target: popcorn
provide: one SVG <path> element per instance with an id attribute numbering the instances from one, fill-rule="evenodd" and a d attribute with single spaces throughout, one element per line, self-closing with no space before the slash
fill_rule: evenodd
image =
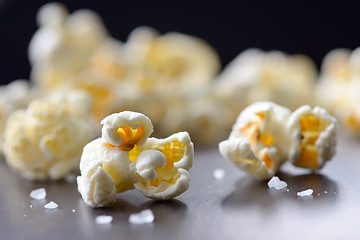
<path id="1" fill-rule="evenodd" d="M 102 126 L 102 137 L 91 142 L 84 147 L 83 153 L 80 164 L 81 175 L 77 179 L 79 192 L 86 203 L 93 207 L 101 207 L 109 205 L 115 200 L 117 194 L 135 188 L 147 197 L 155 199 L 169 199 L 177 196 L 186 191 L 189 185 L 189 175 L 187 171 L 192 166 L 193 150 L 193 145 L 188 134 L 185 132 L 176 133 L 165 139 L 148 138 L 154 129 L 149 118 L 140 113 L 125 111 L 108 116 L 101 121 Z"/>
<path id="2" fill-rule="evenodd" d="M 312 103 L 312 93 L 316 77 L 316 68 L 313 62 L 307 57 L 303 55 L 292 55 L 290 56 L 278 51 L 264 52 L 258 49 L 248 49 L 235 58 L 223 71 L 217 78 L 217 88 L 221 92 L 217 93 L 224 99 L 227 99 L 232 109 L 236 109 L 235 112 L 239 111 L 244 103 L 247 105 L 257 101 L 272 101 L 290 108 L 295 109 L 304 104 Z"/>
<path id="3" fill-rule="evenodd" d="M 288 123 L 288 130 L 292 140 L 289 156 L 289 158 L 293 163 L 296 166 L 313 170 L 317 170 L 323 167 L 325 163 L 335 155 L 336 139 L 337 123 L 336 119 L 333 117 L 324 109 L 317 107 L 313 109 L 307 105 L 301 107 L 291 114 Z"/>
<path id="4" fill-rule="evenodd" d="M 136 189 L 149 198 L 165 200 L 170 199 L 179 195 L 188 189 L 190 177 L 187 170 L 191 169 L 192 163 L 193 149 L 193 145 L 187 132 L 179 132 L 165 139 L 149 138 L 142 147 L 143 151 L 138 155 L 136 165 L 137 173 L 143 178 L 134 185 Z"/>
<path id="5" fill-rule="evenodd" d="M 172 92 L 183 91 L 192 88 L 197 88 L 203 86 L 211 80 L 213 76 L 217 73 L 220 67 L 219 58 L 213 49 L 206 43 L 198 38 L 183 34 L 172 32 L 160 36 L 155 30 L 148 27 L 139 27 L 131 33 L 126 44 L 127 51 L 131 54 L 132 61 L 145 68 L 147 72 L 154 73 L 158 79 L 162 79 L 159 84 L 143 85 L 152 88 L 157 87 L 156 91 L 162 91 L 164 83 Z"/>
<path id="6" fill-rule="evenodd" d="M 59 86 L 63 85 L 67 78 L 73 75 L 85 67 L 94 50 L 106 38 L 106 31 L 102 24 L 100 19 L 94 12 L 87 10 L 80 10 L 68 16 L 66 8 L 62 5 L 58 3 L 49 3 L 40 8 L 38 15 L 38 19 L 40 27 L 31 40 L 29 47 L 29 58 L 33 67 L 31 77 L 34 81 L 46 90 L 51 90 L 55 89 Z"/>
<path id="7" fill-rule="evenodd" d="M 32 101 L 26 110 L 19 110 L 13 113 L 8 119 L 4 135 L 5 140 L 4 149 L 6 160 L 11 169 L 19 173 L 24 177 L 31 180 L 44 180 L 49 178 L 55 180 L 65 177 L 72 170 L 76 170 L 80 159 L 82 147 L 93 138 L 89 119 L 89 112 L 91 108 L 91 99 L 89 95 L 84 92 L 73 91 L 68 93 L 60 93 Z"/>
<path id="8" fill-rule="evenodd" d="M 5 125 L 7 120 L 11 113 L 16 110 L 26 108 L 29 102 L 40 94 L 37 91 L 31 88 L 28 81 L 24 80 L 16 80 L 6 85 L 0 86 L 0 152 L 2 151 L 3 139 L 3 133 L 5 129 Z"/>
<path id="9" fill-rule="evenodd" d="M 324 59 L 322 64 L 321 73 L 317 87 L 317 102 L 319 105 L 328 109 L 339 119 L 339 123 L 352 135 L 360 135 L 360 107 L 359 103 L 360 99 L 359 95 L 360 87 L 360 70 L 359 66 L 360 58 L 360 48 L 351 51 L 347 49 L 335 49 L 328 53 Z"/>
<path id="10" fill-rule="evenodd" d="M 286 161 L 288 156 L 289 138 L 285 127 L 291 112 L 286 108 L 270 102 L 258 102 L 248 107 L 241 113 L 236 121 L 230 134 L 229 139 L 224 141 L 219 144 L 220 153 L 238 167 L 244 171 L 260 179 L 269 179 L 274 176 L 282 164 Z"/>

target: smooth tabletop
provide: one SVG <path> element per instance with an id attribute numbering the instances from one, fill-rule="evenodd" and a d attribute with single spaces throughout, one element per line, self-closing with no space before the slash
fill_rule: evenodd
<path id="1" fill-rule="evenodd" d="M 85 204 L 77 191 L 76 183 L 72 181 L 48 182 L 29 182 L 9 170 L 3 158 L 0 159 L 0 239 L 8 240 L 17 239 L 55 240 L 60 239 L 158 239 L 328 239 L 360 239 L 360 140 L 340 137 L 336 155 L 321 171 L 314 173 L 302 169 L 298 169 L 288 163 L 284 165 L 278 176 L 288 184 L 289 191 L 269 189 L 266 181 L 260 181 L 244 174 L 221 156 L 217 149 L 200 150 L 195 149 L 194 167 L 190 170 L 191 178 L 190 189 L 172 201 L 154 201 L 143 196 L 135 190 L 119 194 L 113 207 L 92 209 Z M 129 215 L 145 209 L 151 209 L 156 217 L 153 223 L 138 225 L 128 223 Z M 34 200 L 29 197 L 31 191 L 44 186 L 48 194 L 45 200 Z M 113 222 L 109 225 L 96 225 L 95 218 L 100 215 L 113 215 Z M 214 179 L 213 173 L 216 168 L 225 169 L 225 177 L 221 180 Z M 296 193 L 310 188 L 314 190 L 313 196 L 301 198 Z M 54 201 L 59 205 L 58 209 L 50 210 L 43 208 L 50 201 Z"/>

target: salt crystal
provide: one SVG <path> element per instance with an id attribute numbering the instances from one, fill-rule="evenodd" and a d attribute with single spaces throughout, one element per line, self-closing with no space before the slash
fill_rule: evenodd
<path id="1" fill-rule="evenodd" d="M 149 209 L 147 209 L 135 214 L 130 214 L 129 218 L 129 222 L 132 224 L 141 224 L 150 223 L 154 221 L 154 216 L 153 212 Z"/>
<path id="2" fill-rule="evenodd" d="M 297 192 L 297 196 L 302 197 L 311 196 L 313 193 L 313 189 L 309 189 L 299 192 Z"/>
<path id="3" fill-rule="evenodd" d="M 28 215 L 24 214 L 24 218 L 25 217 Z"/>
<path id="4" fill-rule="evenodd" d="M 32 198 L 38 200 L 45 199 L 46 195 L 46 191 L 45 188 L 41 188 L 31 191 L 30 196 Z"/>
<path id="5" fill-rule="evenodd" d="M 327 192 L 328 191 L 324 191 L 325 195 Z"/>
<path id="6" fill-rule="evenodd" d="M 218 180 L 222 180 L 225 176 L 225 172 L 224 169 L 218 168 L 214 170 L 213 174 L 214 178 Z"/>
<path id="7" fill-rule="evenodd" d="M 287 183 L 285 181 L 281 181 L 277 176 L 273 176 L 275 177 L 272 177 L 270 181 L 268 183 L 268 187 L 271 188 L 275 188 L 276 190 L 280 190 L 287 187 Z"/>
<path id="8" fill-rule="evenodd" d="M 49 209 L 54 209 L 58 208 L 58 204 L 54 203 L 56 202 L 51 201 L 45 205 L 44 208 Z"/>
<path id="9" fill-rule="evenodd" d="M 101 216 L 97 216 L 95 220 L 96 224 L 101 224 L 99 225 L 105 224 L 109 224 L 113 221 L 113 217 L 111 216 L 99 215 Z"/>
<path id="10" fill-rule="evenodd" d="M 73 209 L 72 212 L 75 212 L 77 210 Z"/>
<path id="11" fill-rule="evenodd" d="M 30 209 L 31 208 L 34 206 L 30 205 Z"/>

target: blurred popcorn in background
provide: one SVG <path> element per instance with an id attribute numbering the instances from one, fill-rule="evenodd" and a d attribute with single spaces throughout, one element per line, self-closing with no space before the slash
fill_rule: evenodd
<path id="1" fill-rule="evenodd" d="M 350 134 L 355 135 L 360 135 L 360 48 L 358 48 L 353 51 L 346 49 L 336 49 L 328 53 L 325 57 L 322 64 L 321 71 L 317 88 L 317 101 L 319 105 L 325 107 L 333 113 L 338 118 L 340 125 L 347 129 Z"/>
<path id="2" fill-rule="evenodd" d="M 128 110 L 140 112 L 151 118 L 158 137 L 163 137 L 177 131 L 188 131 L 196 146 L 215 146 L 220 141 L 226 139 L 237 116 L 246 106 L 258 101 L 271 101 L 285 106 L 293 110 L 304 104 L 318 104 L 330 110 L 337 116 L 342 124 L 356 133 L 360 133 L 359 81 L 360 63 L 360 50 L 351 51 L 342 49 L 332 51 L 326 57 L 322 66 L 320 80 L 317 85 L 317 70 L 312 60 L 303 55 L 291 55 L 278 51 L 265 52 L 259 49 L 248 49 L 241 53 L 219 73 L 221 65 L 217 52 L 208 44 L 199 38 L 175 32 L 162 34 L 149 27 L 138 27 L 130 33 L 126 42 L 122 42 L 111 37 L 97 14 L 89 10 L 79 10 L 69 14 L 65 6 L 58 3 L 49 3 L 40 8 L 37 18 L 39 28 L 35 33 L 29 45 L 29 57 L 32 69 L 30 79 L 32 86 L 25 82 L 15 82 L 0 88 L 0 143 L 5 127 L 6 120 L 15 109 L 26 108 L 29 102 L 37 97 L 50 96 L 56 92 L 68 92 L 72 90 L 85 90 L 92 99 L 91 117 L 87 118 L 89 122 L 98 121 L 114 112 Z"/>

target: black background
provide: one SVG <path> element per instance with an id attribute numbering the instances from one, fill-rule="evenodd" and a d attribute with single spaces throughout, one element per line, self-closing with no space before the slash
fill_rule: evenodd
<path id="1" fill-rule="evenodd" d="M 68 8 L 70 12 L 83 8 L 95 10 L 101 17 L 112 36 L 125 42 L 129 32 L 139 25 L 146 25 L 153 27 L 163 33 L 170 31 L 176 31 L 196 36 L 208 41 L 218 52 L 224 65 L 230 61 L 243 50 L 250 47 L 257 47 L 267 50 L 276 49 L 291 53 L 302 53 L 308 55 L 320 66 L 322 59 L 327 52 L 335 48 L 344 47 L 353 49 L 360 45 L 360 33 L 359 29 L 360 17 L 360 10 L 356 5 L 338 1 L 333 4 L 326 2 L 319 2 L 289 1 L 285 2 L 273 1 L 194 1 L 187 0 L 179 1 L 122 1 L 98 0 L 94 1 L 86 0 L 68 0 L 62 1 Z M 0 83 L 6 83 L 19 78 L 28 78 L 30 69 L 27 57 L 27 47 L 32 35 L 36 30 L 36 13 L 40 6 L 50 1 L 40 0 L 0 0 Z"/>

